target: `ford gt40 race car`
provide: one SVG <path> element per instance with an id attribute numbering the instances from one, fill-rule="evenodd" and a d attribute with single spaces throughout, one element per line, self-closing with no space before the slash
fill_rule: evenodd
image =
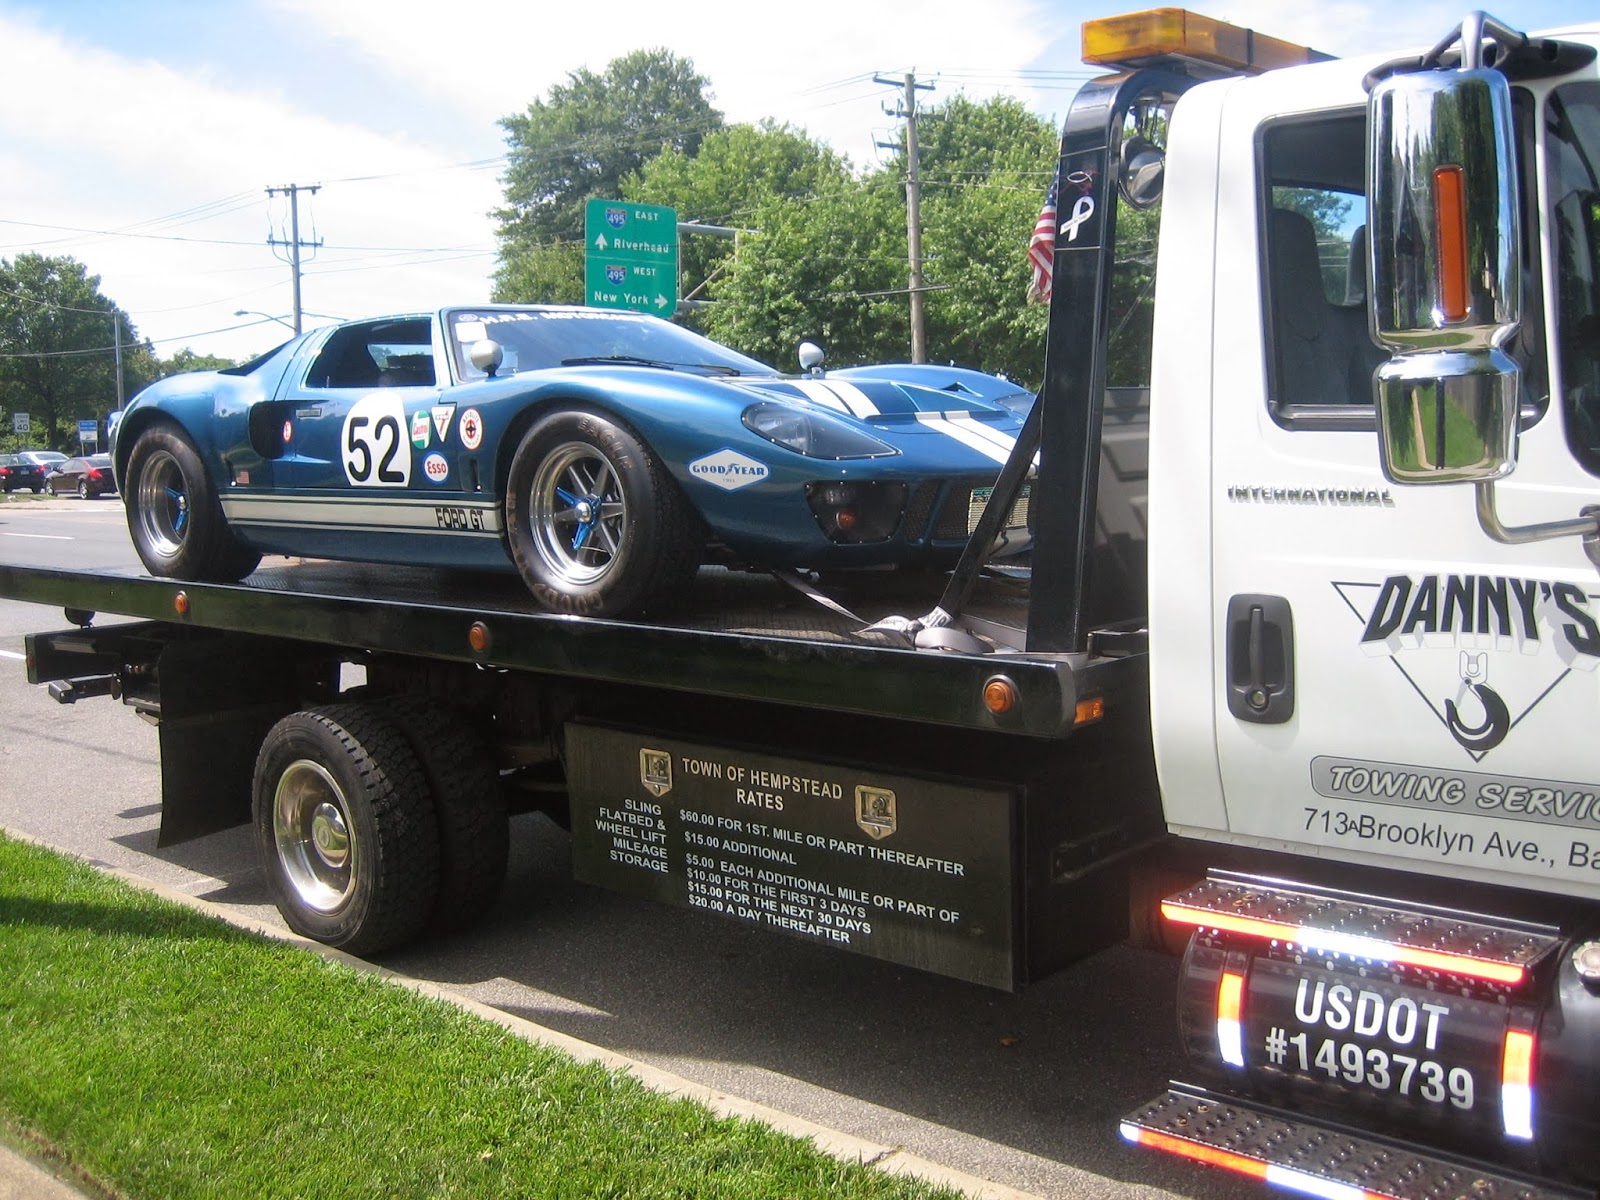
<path id="1" fill-rule="evenodd" d="M 949 567 L 965 545 L 1033 396 L 1001 378 L 949 366 L 877 366 L 790 377 L 675 324 L 639 313 L 552 306 L 479 306 L 364 320 L 313 330 L 240 367 L 168 377 L 131 401 L 115 433 L 114 464 L 134 543 L 146 567 L 156 576 L 225 581 L 241 579 L 268 553 L 428 565 L 518 570 L 538 603 L 554 611 L 599 615 L 631 613 L 682 588 L 704 561 L 827 570 L 892 565 Z M 1017 501 L 1002 539 L 1010 550 L 1027 548 L 1026 497 Z"/>

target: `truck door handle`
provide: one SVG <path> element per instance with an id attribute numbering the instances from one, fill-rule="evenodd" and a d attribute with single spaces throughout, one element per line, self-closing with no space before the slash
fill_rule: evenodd
<path id="1" fill-rule="evenodd" d="M 1230 712 L 1238 719 L 1252 723 L 1271 724 L 1288 722 L 1294 711 L 1294 661 L 1292 612 L 1287 598 L 1253 593 L 1230 596 L 1226 619 L 1227 698 Z"/>

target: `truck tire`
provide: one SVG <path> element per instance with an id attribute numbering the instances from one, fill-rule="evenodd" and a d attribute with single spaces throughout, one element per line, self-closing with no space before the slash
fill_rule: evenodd
<path id="1" fill-rule="evenodd" d="M 556 612 L 603 616 L 630 614 L 684 587 L 697 568 L 704 534 L 699 518 L 660 462 L 632 431 L 610 417 L 586 409 L 552 412 L 532 426 L 515 452 L 507 482 L 505 523 L 512 556 L 530 592 L 543 607 Z"/>
<path id="2" fill-rule="evenodd" d="M 155 425 L 141 433 L 130 452 L 124 496 L 130 533 L 139 557 L 153 576 L 201 581 L 237 582 L 259 565 L 260 555 L 239 543 L 227 525 L 220 503 L 196 450 L 184 436 L 170 425 Z"/>
<path id="3" fill-rule="evenodd" d="M 497 899 L 505 878 L 509 851 L 509 820 L 491 751 L 466 720 L 428 696 L 398 696 L 386 702 L 386 709 L 407 737 L 427 779 L 433 797 L 439 844 L 438 890 L 429 930 L 442 933 L 459 928 L 478 918 Z"/>
<path id="4" fill-rule="evenodd" d="M 421 932 L 433 913 L 439 862 L 438 833 L 426 777 L 407 738 L 392 719 L 374 706 L 330 705 L 285 716 L 269 732 L 259 751 L 254 773 L 253 814 L 259 852 L 277 907 L 291 929 L 309 938 L 362 956 L 401 944 Z"/>

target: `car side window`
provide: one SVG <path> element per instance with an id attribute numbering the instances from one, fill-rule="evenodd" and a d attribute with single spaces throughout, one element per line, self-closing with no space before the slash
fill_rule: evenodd
<path id="1" fill-rule="evenodd" d="M 308 370 L 306 381 L 307 388 L 364 388 L 384 386 L 433 386 L 435 378 L 429 322 L 425 319 L 391 320 L 342 327 L 331 335 Z"/>

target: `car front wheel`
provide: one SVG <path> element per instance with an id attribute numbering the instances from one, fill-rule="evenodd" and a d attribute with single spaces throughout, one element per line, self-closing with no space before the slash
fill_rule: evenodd
<path id="1" fill-rule="evenodd" d="M 251 573 L 261 556 L 240 544 L 227 527 L 220 503 L 195 449 L 182 434 L 167 426 L 153 426 L 140 434 L 129 457 L 125 501 L 129 529 L 138 554 L 148 570 L 155 576 L 232 583 Z"/>
<path id="2" fill-rule="evenodd" d="M 506 526 L 514 560 L 536 601 L 552 611 L 600 616 L 629 615 L 684 588 L 698 566 L 704 535 L 700 519 L 661 463 L 631 430 L 608 416 L 585 410 L 557 411 L 534 424 L 520 443 L 510 468 L 506 496 Z"/>

